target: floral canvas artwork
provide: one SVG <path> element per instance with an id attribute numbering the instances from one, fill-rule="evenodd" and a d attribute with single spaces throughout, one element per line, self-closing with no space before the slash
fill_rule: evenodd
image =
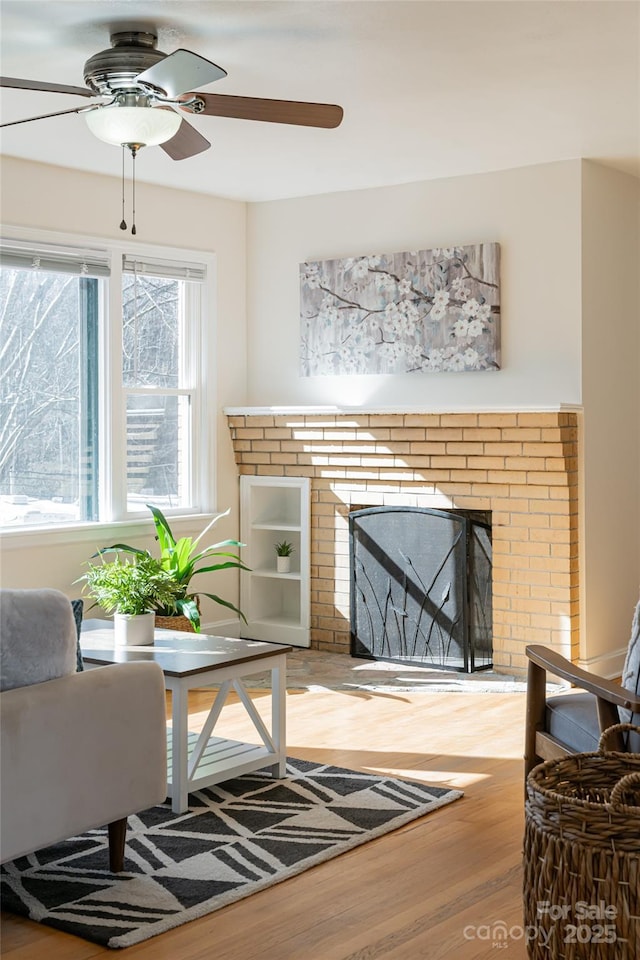
<path id="1" fill-rule="evenodd" d="M 500 320 L 499 243 L 480 244 L 310 262 L 300 264 L 301 376 L 361 374 L 385 374 L 496 370 L 500 368 Z"/>

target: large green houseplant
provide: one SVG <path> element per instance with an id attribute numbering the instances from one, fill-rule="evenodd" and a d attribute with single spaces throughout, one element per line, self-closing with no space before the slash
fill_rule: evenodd
<path id="1" fill-rule="evenodd" d="M 200 632 L 200 613 L 198 605 L 198 597 L 206 597 L 234 611 L 246 622 L 243 612 L 232 603 L 215 594 L 200 590 L 193 590 L 192 580 L 196 575 L 210 573 L 230 568 L 249 569 L 240 559 L 237 553 L 231 552 L 225 548 L 239 548 L 244 545 L 235 539 L 228 539 L 200 549 L 199 544 L 216 522 L 229 514 L 230 509 L 216 515 L 197 538 L 185 537 L 176 539 L 166 518 L 159 508 L 146 504 L 152 515 L 160 551 L 159 561 L 163 570 L 170 574 L 177 588 L 176 595 L 168 602 L 160 601 L 154 606 L 158 616 L 184 615 L 191 623 L 196 632 Z M 149 552 L 123 543 L 118 543 L 101 549 L 98 554 L 121 551 L 140 556 L 150 556 Z"/>

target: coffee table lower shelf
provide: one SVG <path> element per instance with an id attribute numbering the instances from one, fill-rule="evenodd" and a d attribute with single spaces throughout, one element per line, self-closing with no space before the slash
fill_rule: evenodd
<path id="1" fill-rule="evenodd" d="M 203 749 L 193 775 L 188 775 L 188 792 L 192 793 L 205 788 L 257 770 L 271 767 L 272 776 L 281 776 L 281 756 L 269 750 L 263 745 L 258 745 L 217 737 L 210 737 Z M 172 741 L 172 724 L 167 724 L 168 796 L 173 799 L 174 795 L 171 782 L 173 756 Z M 191 768 L 191 759 L 200 734 L 189 730 L 188 737 L 189 770 Z"/>

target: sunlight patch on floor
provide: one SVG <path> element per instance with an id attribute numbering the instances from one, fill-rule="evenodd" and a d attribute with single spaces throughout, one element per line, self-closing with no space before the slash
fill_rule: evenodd
<path id="1" fill-rule="evenodd" d="M 491 775 L 465 772 L 429 769 L 425 770 L 418 770 L 410 768 L 375 766 L 367 765 L 367 770 L 379 775 L 385 775 L 446 787 L 465 787 L 489 779 Z"/>

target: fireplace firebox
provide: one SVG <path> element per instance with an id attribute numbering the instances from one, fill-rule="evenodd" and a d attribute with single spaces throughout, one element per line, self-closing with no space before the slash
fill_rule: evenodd
<path id="1" fill-rule="evenodd" d="M 491 516 L 489 512 L 381 506 L 352 510 L 349 515 L 351 586 L 350 598 L 351 654 L 357 657 L 471 672 L 492 667 L 492 571 Z"/>

